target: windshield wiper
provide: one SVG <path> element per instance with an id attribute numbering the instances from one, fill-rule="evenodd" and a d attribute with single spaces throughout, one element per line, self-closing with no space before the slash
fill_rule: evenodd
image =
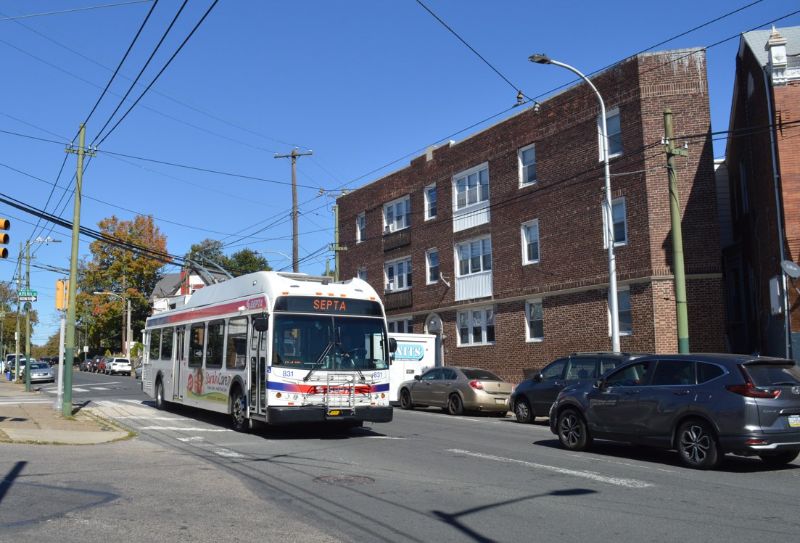
<path id="1" fill-rule="evenodd" d="M 324 359 L 335 345 L 333 341 L 330 341 L 312 366 L 307 374 L 303 379 L 304 382 L 307 382 L 314 371 L 319 368 L 322 363 Z"/>

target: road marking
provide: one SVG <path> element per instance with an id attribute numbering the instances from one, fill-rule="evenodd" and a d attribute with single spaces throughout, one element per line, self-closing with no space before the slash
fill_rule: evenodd
<path id="1" fill-rule="evenodd" d="M 89 390 L 87 389 L 77 387 L 73 387 L 72 390 L 74 392 L 89 392 Z"/>
<path id="2" fill-rule="evenodd" d="M 173 431 L 187 431 L 210 432 L 231 432 L 231 429 L 202 428 L 196 427 L 165 426 L 147 426 L 143 427 L 140 427 L 139 430 L 150 430 Z"/>
<path id="3" fill-rule="evenodd" d="M 93 390 L 110 390 L 110 389 L 106 387 L 94 386 L 90 389 Z"/>
<path id="4" fill-rule="evenodd" d="M 448 449 L 446 452 L 506 463 L 510 463 L 522 465 L 536 469 L 540 469 L 566 475 L 584 478 L 608 484 L 630 488 L 645 488 L 653 486 L 653 484 L 638 480 L 605 476 L 592 471 L 580 470 L 575 470 L 509 458 L 457 449 Z"/>
<path id="5" fill-rule="evenodd" d="M 193 436 L 189 437 L 179 437 L 175 438 L 179 441 L 184 442 L 192 442 L 203 441 L 204 439 L 203 437 L 199 436 Z"/>
<path id="6" fill-rule="evenodd" d="M 217 449 L 213 451 L 213 453 L 220 456 L 228 458 L 244 458 L 244 455 L 237 452 L 226 449 Z"/>
<path id="7" fill-rule="evenodd" d="M 628 467 L 641 468 L 645 466 L 638 464 L 611 460 L 601 457 L 567 453 L 568 456 L 581 460 L 592 462 L 596 461 L 600 461 L 612 464 L 621 465 Z M 653 468 L 650 466 L 646 466 L 649 469 L 655 469 L 658 471 L 669 473 L 676 473 L 676 470 L 672 470 L 663 468 Z"/>

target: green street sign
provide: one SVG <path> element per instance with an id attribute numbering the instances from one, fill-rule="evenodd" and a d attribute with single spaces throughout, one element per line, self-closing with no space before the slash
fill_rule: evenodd
<path id="1" fill-rule="evenodd" d="M 18 294 L 19 294 L 20 299 L 25 298 L 35 297 L 38 295 L 37 291 L 32 290 L 28 289 L 21 289 Z"/>

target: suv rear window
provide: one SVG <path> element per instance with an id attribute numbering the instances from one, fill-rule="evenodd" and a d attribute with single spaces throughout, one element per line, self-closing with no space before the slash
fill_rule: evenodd
<path id="1" fill-rule="evenodd" d="M 487 380 L 502 381 L 499 377 L 489 371 L 477 369 L 465 369 L 461 372 L 469 379 Z"/>
<path id="2" fill-rule="evenodd" d="M 765 363 L 756 363 L 746 364 L 745 367 L 753 382 L 757 386 L 770 386 L 789 385 L 791 386 L 800 385 L 800 369 L 797 364 L 787 360 L 785 364 Z"/>

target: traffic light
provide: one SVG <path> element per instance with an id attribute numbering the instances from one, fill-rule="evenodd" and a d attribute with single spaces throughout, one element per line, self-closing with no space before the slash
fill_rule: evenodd
<path id="1" fill-rule="evenodd" d="M 59 310 L 66 311 L 68 306 L 68 300 L 69 280 L 65 279 L 60 279 L 56 281 L 56 309 Z"/>
<path id="2" fill-rule="evenodd" d="M 4 231 L 10 229 L 10 222 L 8 219 L 0 218 L 0 232 L 0 241 L 0 258 L 4 259 L 8 257 L 8 249 L 4 246 L 9 243 L 10 239 L 9 235 Z"/>

